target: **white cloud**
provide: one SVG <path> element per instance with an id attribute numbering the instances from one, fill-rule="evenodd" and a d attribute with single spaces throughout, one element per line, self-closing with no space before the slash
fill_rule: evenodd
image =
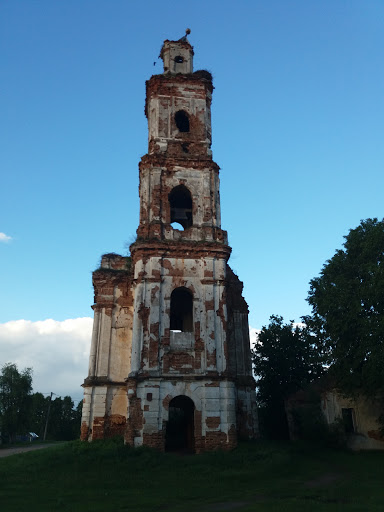
<path id="1" fill-rule="evenodd" d="M 92 318 L 85 317 L 65 320 L 60 322 L 50 319 L 42 321 L 33 322 L 26 320 L 18 320 L 0 324 L 0 366 L 8 362 L 16 363 L 19 369 L 33 367 L 33 390 L 45 393 L 53 392 L 61 396 L 68 395 L 76 399 L 82 398 L 83 391 L 80 386 L 88 373 L 88 363 L 92 330 Z"/>
<path id="2" fill-rule="evenodd" d="M 251 347 L 256 343 L 258 335 L 261 331 L 260 329 L 252 328 L 254 327 L 249 327 L 249 332 Z"/>
<path id="3" fill-rule="evenodd" d="M 5 234 L 6 233 L 0 232 L 0 242 L 2 242 L 6 243 L 12 240 L 12 237 Z"/>

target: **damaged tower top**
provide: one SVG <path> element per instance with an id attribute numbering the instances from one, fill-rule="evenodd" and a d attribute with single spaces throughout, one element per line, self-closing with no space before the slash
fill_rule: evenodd
<path id="1" fill-rule="evenodd" d="M 191 33 L 190 29 L 186 29 L 186 35 L 177 41 L 165 40 L 161 49 L 159 57 L 163 60 L 164 69 L 164 73 L 179 74 L 177 73 L 185 74 L 189 74 L 193 72 L 193 56 L 194 54 L 193 49 L 186 36 Z"/>

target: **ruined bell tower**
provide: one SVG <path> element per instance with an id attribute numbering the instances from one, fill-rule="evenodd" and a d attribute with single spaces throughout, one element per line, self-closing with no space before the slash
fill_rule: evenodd
<path id="1" fill-rule="evenodd" d="M 84 381 L 84 400 L 81 438 L 89 440 L 120 434 L 134 447 L 143 444 L 162 449 L 185 449 L 196 453 L 217 448 L 229 449 L 235 446 L 239 436 L 251 438 L 257 435 L 256 405 L 251 365 L 248 325 L 248 308 L 242 296 L 242 284 L 227 264 L 230 254 L 226 232 L 221 229 L 219 182 L 219 167 L 211 158 L 211 104 L 213 88 L 211 74 L 206 71 L 193 71 L 193 48 L 185 36 L 177 41 L 165 40 L 160 55 L 164 64 L 164 72 L 147 80 L 145 111 L 148 121 L 148 152 L 140 161 L 140 218 L 136 241 L 130 247 L 130 258 L 108 253 L 102 257 L 100 268 L 92 274 L 95 293 L 94 324 L 88 377 Z"/>

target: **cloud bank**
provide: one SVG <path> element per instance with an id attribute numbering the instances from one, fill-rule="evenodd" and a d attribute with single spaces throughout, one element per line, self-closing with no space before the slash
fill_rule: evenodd
<path id="1" fill-rule="evenodd" d="M 34 392 L 50 393 L 51 391 L 60 396 L 70 395 L 73 399 L 82 399 L 83 393 L 81 385 L 88 373 L 88 364 L 92 331 L 93 318 L 88 317 L 57 321 L 50 319 L 34 322 L 26 320 L 18 320 L 0 324 L 0 367 L 9 362 L 17 364 L 19 370 L 28 367 L 33 368 L 33 388 Z M 260 329 L 249 327 L 251 347 L 255 342 Z"/>
<path id="2" fill-rule="evenodd" d="M 88 373 L 88 363 L 92 330 L 92 318 L 85 317 L 62 321 L 48 320 L 33 322 L 26 320 L 18 320 L 0 324 L 0 366 L 8 362 L 16 363 L 20 370 L 27 367 L 33 367 L 33 388 L 34 392 L 50 393 L 51 391 L 61 396 L 69 395 L 75 399 L 81 399 L 84 391 L 80 386 Z"/>
<path id="3" fill-rule="evenodd" d="M 6 233 L 0 232 L 0 242 L 6 243 L 12 240 L 12 237 L 5 234 Z"/>

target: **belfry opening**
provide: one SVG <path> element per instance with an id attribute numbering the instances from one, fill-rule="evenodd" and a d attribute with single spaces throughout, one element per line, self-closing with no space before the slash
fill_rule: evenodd
<path id="1" fill-rule="evenodd" d="M 93 272 L 94 300 L 94 322 L 87 377 L 83 383 L 84 393 L 81 439 L 90 441 L 119 435 L 131 446 L 150 446 L 162 451 L 175 450 L 198 453 L 218 449 L 228 450 L 236 447 L 238 436 L 253 438 L 258 435 L 254 380 L 252 374 L 247 305 L 242 295 L 243 285 L 228 264 L 231 252 L 227 233 L 221 226 L 220 183 L 219 167 L 212 158 L 211 102 L 214 89 L 210 72 L 193 70 L 193 48 L 185 35 L 179 40 L 165 40 L 160 55 L 164 65 L 163 73 L 154 75 L 146 81 L 145 115 L 148 121 L 148 151 L 139 162 L 139 184 L 140 214 L 136 241 L 131 244 L 129 257 L 109 253 L 102 256 L 100 266 Z"/>
<path id="2" fill-rule="evenodd" d="M 174 188 L 173 188 L 169 195 L 169 200 L 171 219 L 171 224 L 176 223 L 181 225 L 184 230 L 192 226 L 193 222 L 192 215 L 192 199 L 191 194 L 187 187 L 180 185 Z"/>
<path id="3" fill-rule="evenodd" d="M 180 132 L 185 133 L 190 131 L 190 125 L 188 116 L 186 112 L 182 110 L 175 113 L 175 123 L 177 127 Z"/>
<path id="4" fill-rule="evenodd" d="M 191 292 L 187 289 L 183 287 L 174 289 L 171 295 L 170 329 L 171 331 L 192 332 L 193 330 L 193 297 Z"/>

